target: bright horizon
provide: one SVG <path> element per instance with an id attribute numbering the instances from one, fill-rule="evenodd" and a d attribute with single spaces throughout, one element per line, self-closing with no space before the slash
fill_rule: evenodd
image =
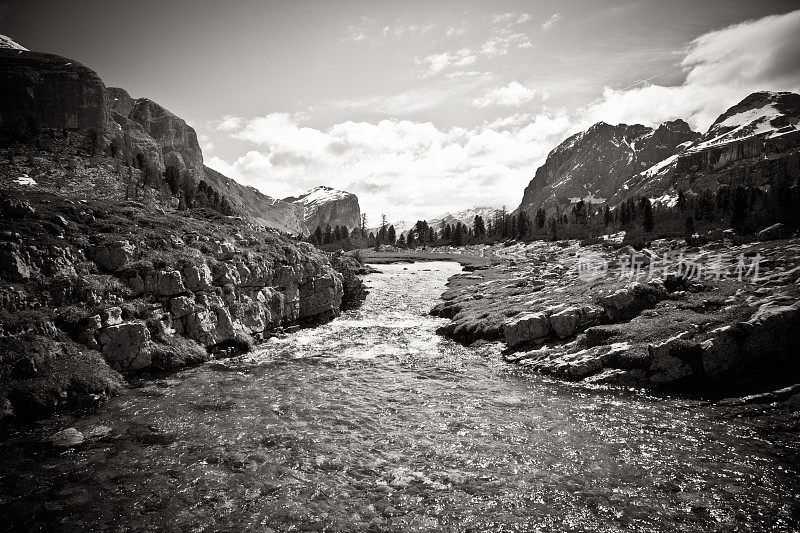
<path id="1" fill-rule="evenodd" d="M 800 91 L 800 13 L 795 2 L 583 2 L 401 2 L 174 2 L 168 3 L 48 2 L 0 3 L 0 31 L 31 50 L 60 54 L 95 69 L 107 85 L 123 87 L 134 97 L 148 97 L 188 121 L 198 132 L 207 165 L 279 199 L 323 184 L 357 194 L 371 226 L 385 213 L 390 221 L 426 218 L 479 206 L 517 208 L 524 188 L 550 151 L 568 136 L 598 121 L 652 125 L 681 117 L 701 132 L 727 108 L 758 89 Z M 122 35 L 119 28 L 135 28 Z"/>

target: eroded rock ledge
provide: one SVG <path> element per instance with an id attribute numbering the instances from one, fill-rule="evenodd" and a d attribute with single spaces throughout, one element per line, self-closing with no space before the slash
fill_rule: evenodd
<path id="1" fill-rule="evenodd" d="M 721 238 L 715 242 L 688 248 L 680 241 L 655 241 L 652 250 L 615 249 L 612 245 L 579 246 L 577 242 L 537 243 L 516 246 L 513 257 L 498 257 L 493 266 L 453 276 L 442 300 L 430 313 L 452 320 L 438 332 L 465 344 L 481 341 L 502 341 L 506 344 L 505 359 L 557 378 L 594 383 L 716 391 L 722 394 L 783 385 L 800 381 L 800 240 L 792 239 L 736 245 Z M 647 274 L 651 263 L 669 251 L 682 250 L 699 258 L 702 271 L 722 254 L 735 261 L 740 253 L 749 260 L 761 254 L 759 279 L 730 277 Z M 578 278 L 577 255 L 589 251 L 606 260 L 610 268 L 605 276 L 589 283 Z M 633 253 L 644 268 L 639 280 L 621 277 L 620 257 Z"/>
<path id="2" fill-rule="evenodd" d="M 224 217 L 206 210 L 190 213 L 149 208 L 138 203 L 72 200 L 46 193 L 9 193 L 0 199 L 3 222 L 0 250 L 0 418 L 23 420 L 46 416 L 62 408 L 85 407 L 112 395 L 124 382 L 123 376 L 172 369 L 247 350 L 253 343 L 284 327 L 329 321 L 339 314 L 344 294 L 343 277 L 323 253 L 307 243 L 293 241 L 272 231 L 256 230 L 237 217 Z M 348 274 L 348 291 L 357 290 L 359 281 Z M 353 306 L 360 296 L 346 295 Z"/>

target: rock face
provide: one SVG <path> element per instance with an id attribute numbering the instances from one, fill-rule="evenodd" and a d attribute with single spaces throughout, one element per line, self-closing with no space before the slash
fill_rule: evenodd
<path id="1" fill-rule="evenodd" d="M 312 233 L 318 225 L 324 230 L 326 226 L 345 226 L 351 230 L 360 226 L 361 213 L 357 196 L 351 193 L 324 186 L 319 186 L 297 197 L 288 197 L 283 200 L 299 206 L 303 209 L 305 224 Z"/>
<path id="2" fill-rule="evenodd" d="M 758 92 L 750 95 L 721 115 L 704 134 L 694 133 L 683 120 L 664 123 L 654 130 L 640 125 L 611 125 L 600 123 L 567 139 L 552 151 L 525 190 L 520 208 L 532 215 L 540 206 L 550 210 L 581 199 L 595 203 L 607 201 L 613 206 L 632 197 L 645 196 L 663 203 L 676 201 L 678 190 L 697 193 L 706 190 L 715 190 L 722 185 L 766 186 L 800 177 L 800 95 L 786 92 Z"/>
<path id="3" fill-rule="evenodd" d="M 314 324 L 331 320 L 339 314 L 345 294 L 341 264 L 335 270 L 324 253 L 307 243 L 295 241 L 242 220 L 193 218 L 177 211 L 155 210 L 142 205 L 72 200 L 39 192 L 28 201 L 17 198 L 2 203 L 4 228 L 0 241 L 0 353 L 0 404 L 3 420 L 43 417 L 65 406 L 80 407 L 108 396 L 118 388 L 122 375 L 178 368 L 221 355 L 238 353 L 282 327 Z M 352 305 L 364 287 L 350 275 L 347 287 Z M 54 224 L 52 213 L 59 213 L 63 223 Z M 34 388 L 32 378 L 42 383 Z"/>
<path id="4" fill-rule="evenodd" d="M 3 135 L 7 138 L 16 130 L 38 131 L 42 129 L 70 129 L 86 131 L 111 132 L 114 128 L 104 84 L 95 72 L 74 61 L 59 56 L 12 49 L 2 48 L 0 52 L 0 101 L 4 102 L 0 110 L 0 123 Z"/>
<path id="5" fill-rule="evenodd" d="M 623 182 L 634 175 L 676 153 L 681 146 L 696 139 L 699 135 L 691 130 L 687 123 L 681 120 L 665 123 L 654 129 L 639 125 L 610 125 L 602 122 L 594 125 L 586 131 L 572 136 L 550 152 L 544 165 L 538 169 L 533 179 L 526 188 L 519 208 L 531 214 L 541 207 L 551 210 L 581 199 L 595 203 L 601 203 L 615 195 Z"/>
<path id="6" fill-rule="evenodd" d="M 462 343 L 505 340 L 504 359 L 561 379 L 652 388 L 691 388 L 698 392 L 741 394 L 746 386 L 752 389 L 784 386 L 800 377 L 800 366 L 796 348 L 800 343 L 800 241 L 796 237 L 783 240 L 724 245 L 732 257 L 760 255 L 763 269 L 758 279 L 677 273 L 686 256 L 667 259 L 668 253 L 685 244 L 680 240 L 654 239 L 646 254 L 658 259 L 664 270 L 629 277 L 616 258 L 619 250 L 606 244 L 582 245 L 577 241 L 517 243 L 511 256 L 496 255 L 496 264 L 451 277 L 448 288 L 431 314 L 451 320 L 436 331 Z M 595 254 L 609 264 L 606 276 L 585 283 L 578 278 L 577 259 L 584 252 Z M 706 243 L 691 252 L 697 268 L 708 272 L 721 243 Z M 508 254 L 508 247 L 499 244 L 483 251 Z"/>
<path id="7" fill-rule="evenodd" d="M 182 200 L 190 207 L 207 207 L 228 215 L 247 216 L 262 225 L 295 234 L 308 234 L 301 207 L 267 196 L 252 188 L 244 186 L 205 166 L 195 130 L 182 119 L 147 98 L 133 99 L 123 89 L 106 87 L 95 72 L 75 61 L 54 55 L 26 51 L 20 48 L 0 48 L 0 140 L 32 141 L 43 132 L 76 135 L 83 138 L 88 151 L 111 156 L 131 169 L 128 174 L 116 176 L 118 181 L 138 182 L 156 192 L 151 196 L 170 203 Z M 170 183 L 164 174 L 168 167 L 176 169 L 176 175 Z M 79 185 L 86 190 L 93 184 L 84 182 Z M 122 192 L 119 199 L 124 201 L 128 195 Z"/>
<path id="8" fill-rule="evenodd" d="M 654 199 L 675 194 L 678 190 L 698 192 L 705 190 L 714 190 L 720 186 L 767 186 L 800 177 L 800 129 L 800 95 L 786 92 L 758 92 L 750 95 L 721 115 L 704 134 L 675 155 L 634 176 L 623 185 L 623 189 L 611 202 L 617 202 L 634 195 L 646 195 Z"/>

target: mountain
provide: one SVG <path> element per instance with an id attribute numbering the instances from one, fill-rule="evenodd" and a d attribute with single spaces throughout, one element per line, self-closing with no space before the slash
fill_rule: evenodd
<path id="1" fill-rule="evenodd" d="M 437 231 L 441 231 L 443 224 L 454 225 L 460 222 L 465 225 L 472 227 L 474 223 L 474 219 L 476 215 L 482 216 L 486 224 L 502 211 L 498 209 L 490 207 L 475 207 L 454 213 L 446 213 L 426 220 L 429 226 Z M 396 231 L 397 235 L 405 234 L 416 225 L 416 220 L 400 220 L 388 223 L 394 226 Z M 368 230 L 376 233 L 381 227 L 375 227 Z"/>
<path id="2" fill-rule="evenodd" d="M 611 198 L 626 180 L 672 155 L 699 137 L 682 119 L 662 124 L 655 129 L 640 125 L 611 125 L 601 122 L 594 125 L 587 130 L 571 136 L 549 153 L 544 165 L 537 170 L 533 179 L 526 188 L 519 208 L 532 213 L 542 206 L 549 210 L 583 199 L 593 203 L 602 203 Z"/>
<path id="3" fill-rule="evenodd" d="M 156 201 L 178 202 L 182 198 L 189 207 L 206 207 L 228 215 L 247 216 L 258 224 L 295 234 L 308 233 L 300 207 L 265 195 L 254 189 L 240 184 L 205 166 L 195 130 L 182 119 L 147 98 L 133 99 L 121 88 L 107 88 L 95 72 L 75 61 L 54 55 L 28 51 L 5 37 L 0 56 L 0 141 L 27 141 L 46 131 L 53 138 L 83 138 L 93 154 L 109 155 L 131 169 L 127 178 L 148 190 L 141 194 Z M 109 180 L 95 172 L 88 171 L 83 174 L 84 183 L 76 183 L 76 191 L 93 189 L 98 179 Z M 106 184 L 108 193 L 121 191 L 122 197 L 127 197 L 124 176 L 120 174 L 116 183 Z M 167 167 L 173 167 L 176 172 L 170 184 L 163 178 Z"/>
<path id="4" fill-rule="evenodd" d="M 0 49 L 7 49 L 27 51 L 28 49 L 22 46 L 14 41 L 8 37 L 4 35 L 0 35 Z"/>
<path id="5" fill-rule="evenodd" d="M 360 226 L 361 213 L 357 196 L 349 192 L 338 190 L 325 186 L 318 186 L 299 196 L 283 198 L 284 202 L 290 203 L 301 207 L 303 211 L 304 222 L 310 231 L 314 231 L 317 226 L 324 228 L 328 225 L 333 227 L 342 225 L 352 229 Z"/>
<path id="6" fill-rule="evenodd" d="M 767 186 L 782 178 L 800 176 L 800 95 L 787 92 L 757 92 L 750 95 L 718 117 L 707 132 L 679 152 L 627 180 L 611 203 L 615 203 L 631 196 L 645 196 L 670 201 L 676 199 L 678 190 L 697 192 L 725 185 Z"/>
<path id="7" fill-rule="evenodd" d="M 469 227 L 473 227 L 475 216 L 481 216 L 486 224 L 497 216 L 502 210 L 490 207 L 477 207 L 453 213 L 447 213 L 428 221 L 429 226 L 439 231 L 444 224 L 450 225 L 454 225 L 460 222 Z"/>
<path id="8" fill-rule="evenodd" d="M 718 117 L 704 134 L 694 133 L 683 120 L 664 123 L 654 130 L 640 125 L 609 125 L 601 122 L 567 139 L 552 151 L 525 190 L 520 208 L 532 213 L 542 206 L 551 210 L 558 206 L 565 206 L 582 198 L 593 203 L 608 202 L 612 207 L 631 197 L 646 196 L 661 203 L 670 204 L 676 202 L 678 190 L 696 193 L 703 190 L 713 190 L 724 185 L 766 186 L 786 177 L 800 177 L 800 95 L 788 92 L 763 92 L 752 93 Z"/>

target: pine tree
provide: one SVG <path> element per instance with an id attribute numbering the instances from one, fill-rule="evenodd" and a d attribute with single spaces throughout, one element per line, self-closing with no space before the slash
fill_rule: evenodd
<path id="1" fill-rule="evenodd" d="M 324 244 L 329 244 L 333 242 L 333 233 L 330 224 L 327 224 L 325 229 L 324 231 L 324 235 L 323 240 Z"/>
<path id="2" fill-rule="evenodd" d="M 535 224 L 537 229 L 540 229 L 544 227 L 546 220 L 546 214 L 545 209 L 541 207 L 536 211 L 535 218 Z"/>
<path id="3" fill-rule="evenodd" d="M 745 229 L 748 207 L 748 199 L 747 191 L 742 187 L 736 187 L 732 194 L 731 205 L 731 218 L 730 216 L 731 226 L 739 233 L 743 233 Z"/>
<path id="4" fill-rule="evenodd" d="M 318 225 L 315 230 L 314 235 L 315 242 L 318 244 L 324 244 L 323 237 L 323 232 L 322 227 Z"/>
<path id="5" fill-rule="evenodd" d="M 695 233 L 695 226 L 694 219 L 690 214 L 685 221 L 684 232 L 687 242 L 692 240 L 693 236 Z"/>
<path id="6" fill-rule="evenodd" d="M 652 232 L 654 228 L 654 220 L 653 209 L 650 200 L 646 197 L 641 197 L 640 204 L 642 212 L 642 221 L 643 227 L 645 232 L 648 233 Z"/>
<path id="7" fill-rule="evenodd" d="M 396 231 L 393 225 L 390 225 L 387 231 L 388 242 L 393 245 L 396 241 Z"/>

